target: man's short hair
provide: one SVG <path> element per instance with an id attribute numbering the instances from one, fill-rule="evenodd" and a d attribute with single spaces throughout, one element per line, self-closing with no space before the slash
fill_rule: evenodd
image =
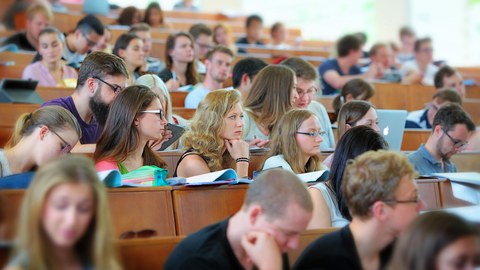
<path id="1" fill-rule="evenodd" d="M 370 50 L 369 53 L 370 56 L 375 56 L 381 48 L 387 47 L 387 44 L 383 43 L 377 43 L 373 45 Z"/>
<path id="2" fill-rule="evenodd" d="M 460 124 L 465 124 L 469 132 L 475 131 L 475 125 L 471 119 L 467 112 L 465 112 L 461 106 L 457 104 L 449 104 L 444 106 L 439 109 L 434 118 L 432 125 L 432 133 L 436 126 L 440 125 L 445 132 L 447 132 L 454 129 L 455 125 Z"/>
<path id="3" fill-rule="evenodd" d="M 337 50 L 337 54 L 339 57 L 343 57 L 348 56 L 351 50 L 355 51 L 360 50 L 361 46 L 361 42 L 360 41 L 356 36 L 352 35 L 346 35 L 341 38 L 338 41 L 336 46 Z"/>
<path id="4" fill-rule="evenodd" d="M 257 204 L 261 206 L 264 212 L 269 218 L 274 219 L 283 217 L 289 204 L 296 203 L 303 209 L 309 212 L 313 212 L 313 205 L 312 200 L 308 192 L 305 184 L 293 173 L 282 169 L 273 169 L 262 172 L 252 184 L 248 188 L 244 203 L 242 208 L 246 209 L 253 204 Z"/>
<path id="5" fill-rule="evenodd" d="M 53 14 L 51 9 L 50 6 L 42 2 L 35 2 L 28 7 L 26 11 L 26 15 L 28 20 L 32 20 L 34 16 L 38 13 L 40 13 L 46 17 L 49 21 L 52 21 L 53 18 Z"/>
<path id="6" fill-rule="evenodd" d="M 212 36 L 212 30 L 206 25 L 202 23 L 198 23 L 191 26 L 189 30 L 189 32 L 193 37 L 195 41 L 201 34 L 209 36 Z"/>
<path id="7" fill-rule="evenodd" d="M 435 75 L 434 80 L 434 84 L 435 88 L 439 89 L 444 88 L 444 86 L 443 79 L 446 77 L 450 77 L 456 74 L 458 72 L 452 67 L 447 65 L 440 68 Z"/>
<path id="8" fill-rule="evenodd" d="M 431 43 L 432 41 L 433 40 L 429 37 L 424 37 L 426 38 L 421 38 L 416 40 L 414 44 L 414 50 L 415 52 L 419 52 L 422 44 L 427 43 Z"/>
<path id="9" fill-rule="evenodd" d="M 151 32 L 151 26 L 146 23 L 139 23 L 132 25 L 129 30 L 128 33 L 131 33 L 136 34 L 138 32 Z"/>
<path id="10" fill-rule="evenodd" d="M 357 32 L 352 35 L 356 36 L 360 41 L 361 45 L 365 45 L 366 44 L 368 39 L 366 33 L 362 32 Z"/>
<path id="11" fill-rule="evenodd" d="M 249 28 L 254 21 L 261 22 L 259 23 L 263 24 L 263 19 L 258 15 L 254 14 L 249 16 L 248 16 L 246 20 L 246 25 L 245 23 L 246 28 Z"/>
<path id="12" fill-rule="evenodd" d="M 461 105 L 463 104 L 462 99 L 458 92 L 452 89 L 443 89 L 445 90 L 440 90 L 435 93 L 432 97 L 432 101 L 433 100 L 437 99 L 440 103 L 447 102 L 455 103 Z"/>
<path id="13" fill-rule="evenodd" d="M 281 62 L 280 64 L 290 67 L 295 73 L 297 78 L 298 77 L 309 81 L 314 81 L 318 80 L 318 74 L 317 70 L 312 64 L 305 60 L 299 57 L 289 57 Z"/>
<path id="14" fill-rule="evenodd" d="M 96 51 L 91 53 L 86 57 L 82 63 L 79 71 L 76 89 L 79 90 L 85 83 L 88 78 L 94 77 L 98 77 L 102 79 L 107 75 L 114 76 L 122 75 L 129 79 L 129 75 L 127 70 L 126 65 L 123 59 L 113 54 Z"/>
<path id="15" fill-rule="evenodd" d="M 379 150 L 377 151 L 369 151 L 350 161 L 346 167 L 343 179 L 343 193 L 352 216 L 357 216 L 361 218 L 368 218 L 371 214 L 371 206 L 378 201 L 394 200 L 395 192 L 399 185 L 401 178 L 407 175 L 411 178 L 416 177 L 416 172 L 408 160 L 407 155 L 397 152 L 391 151 Z"/>
<path id="16" fill-rule="evenodd" d="M 404 36 L 415 36 L 415 32 L 414 32 L 413 28 L 412 28 L 408 26 L 404 26 L 400 28 L 399 35 L 401 39 Z"/>
<path id="17" fill-rule="evenodd" d="M 214 54 L 217 52 L 223 53 L 228 55 L 232 57 L 233 59 L 234 55 L 233 51 L 229 48 L 225 46 L 221 45 L 216 45 L 209 51 L 207 53 L 205 57 L 207 58 L 205 59 L 211 60 Z"/>
<path id="18" fill-rule="evenodd" d="M 262 69 L 268 65 L 266 62 L 260 59 L 252 57 L 248 57 L 238 61 L 235 65 L 233 69 L 232 81 L 233 85 L 234 88 L 238 88 L 240 85 L 243 74 L 247 74 L 250 80 L 253 80 L 253 77 Z"/>
<path id="19" fill-rule="evenodd" d="M 84 34 L 88 34 L 92 32 L 93 31 L 101 37 L 104 33 L 104 26 L 100 20 L 96 17 L 95 16 L 90 14 L 84 17 L 78 22 L 76 27 L 75 30 L 80 30 L 80 32 Z"/>

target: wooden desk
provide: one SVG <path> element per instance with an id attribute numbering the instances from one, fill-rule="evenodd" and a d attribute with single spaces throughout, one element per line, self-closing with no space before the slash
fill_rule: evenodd
<path id="1" fill-rule="evenodd" d="M 75 88 L 63 87 L 46 87 L 38 86 L 36 90 L 37 92 L 42 98 L 45 102 L 47 102 L 51 100 L 72 95 L 75 90 Z"/>
<path id="2" fill-rule="evenodd" d="M 17 120 L 23 113 L 29 113 L 34 111 L 40 107 L 40 104 L 31 104 L 9 103 L 1 103 L 0 106 L 0 147 L 2 149 L 11 136 Z"/>

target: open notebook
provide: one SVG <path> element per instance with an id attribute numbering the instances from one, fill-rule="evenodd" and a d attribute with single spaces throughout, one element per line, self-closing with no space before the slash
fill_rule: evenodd
<path id="1" fill-rule="evenodd" d="M 250 183 L 253 181 L 248 179 L 242 178 L 238 178 L 237 174 L 236 174 L 235 170 L 231 169 L 226 169 L 222 170 L 208 173 L 187 178 L 186 179 L 185 184 L 190 186 L 201 185 L 224 184 Z"/>

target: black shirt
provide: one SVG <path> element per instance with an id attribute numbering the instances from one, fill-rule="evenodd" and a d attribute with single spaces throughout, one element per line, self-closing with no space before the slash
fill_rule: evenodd
<path id="1" fill-rule="evenodd" d="M 208 226 L 190 235 L 179 244 L 170 255 L 165 265 L 164 269 L 169 270 L 189 270 L 194 269 L 198 270 L 215 269 L 219 269 L 240 270 L 244 269 L 236 257 L 233 250 L 230 245 L 227 238 L 227 230 L 229 218 L 224 221 Z M 288 260 L 287 256 L 283 256 L 283 261 L 284 269 L 288 269 Z"/>
<path id="2" fill-rule="evenodd" d="M 248 45 L 252 44 L 248 41 L 247 37 L 245 37 L 238 39 L 236 42 L 236 44 Z M 238 48 L 238 53 L 247 53 L 247 51 L 246 50 L 242 48 Z M 256 40 L 255 45 L 265 45 L 262 42 L 258 41 L 257 42 Z"/>
<path id="3" fill-rule="evenodd" d="M 9 37 L 4 41 L 3 45 L 14 44 L 18 47 L 19 50 L 32 51 L 36 51 L 36 49 L 30 44 L 28 40 L 25 32 L 19 32 L 21 33 L 17 33 Z"/>
<path id="4" fill-rule="evenodd" d="M 325 270 L 333 269 L 336 270 L 362 270 L 362 266 L 349 225 L 348 225 L 339 230 L 328 234 L 316 240 L 307 247 L 302 253 L 298 259 L 293 269 L 304 270 L 320 269 Z M 393 244 L 391 244 L 384 249 L 380 254 L 380 269 L 384 269 L 389 261 Z"/>

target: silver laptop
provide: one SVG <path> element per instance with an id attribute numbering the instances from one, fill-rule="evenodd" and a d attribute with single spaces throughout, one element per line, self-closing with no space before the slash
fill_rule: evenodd
<path id="1" fill-rule="evenodd" d="M 383 110 L 379 109 L 377 112 L 378 119 L 380 132 L 388 143 L 391 151 L 392 150 L 400 151 L 405 128 L 405 124 L 408 112 L 405 110 Z"/>

